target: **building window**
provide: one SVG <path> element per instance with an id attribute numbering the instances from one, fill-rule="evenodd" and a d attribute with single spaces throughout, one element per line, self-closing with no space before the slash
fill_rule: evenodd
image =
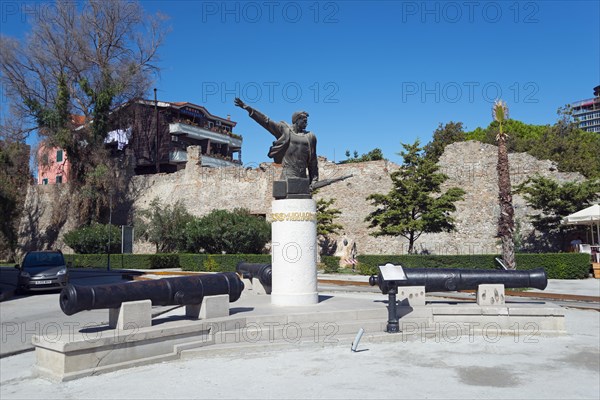
<path id="1" fill-rule="evenodd" d="M 62 162 L 63 160 L 63 150 L 57 150 L 56 159 L 57 162 Z"/>
<path id="2" fill-rule="evenodd" d="M 49 184 L 48 183 L 48 178 L 43 178 L 42 180 L 42 184 L 45 185 Z"/>
<path id="3" fill-rule="evenodd" d="M 62 176 L 58 175 L 57 177 L 56 175 L 56 182 L 57 184 L 62 183 Z"/>

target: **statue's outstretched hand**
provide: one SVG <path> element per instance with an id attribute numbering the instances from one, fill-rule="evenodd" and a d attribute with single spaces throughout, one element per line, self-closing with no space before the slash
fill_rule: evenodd
<path id="1" fill-rule="evenodd" d="M 241 108 L 246 109 L 247 105 L 239 98 L 235 98 L 234 103 L 237 106 Z"/>

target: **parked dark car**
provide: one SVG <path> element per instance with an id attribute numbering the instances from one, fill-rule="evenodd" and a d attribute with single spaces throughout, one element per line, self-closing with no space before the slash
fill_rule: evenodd
<path id="1" fill-rule="evenodd" d="M 68 269 L 63 255 L 61 251 L 31 251 L 26 254 L 20 266 L 14 266 L 20 270 L 18 278 L 18 291 L 37 291 L 61 289 L 67 285 L 69 277 Z"/>

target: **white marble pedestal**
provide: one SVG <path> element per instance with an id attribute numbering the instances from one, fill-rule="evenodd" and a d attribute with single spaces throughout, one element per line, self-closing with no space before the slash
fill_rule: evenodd
<path id="1" fill-rule="evenodd" d="M 318 303 L 317 276 L 316 202 L 312 199 L 284 199 L 272 201 L 272 284 L 271 303 L 280 306 L 298 306 L 309 305 Z"/>

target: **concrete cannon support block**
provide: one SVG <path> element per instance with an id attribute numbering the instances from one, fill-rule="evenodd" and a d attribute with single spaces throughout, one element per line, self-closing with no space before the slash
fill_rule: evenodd
<path id="1" fill-rule="evenodd" d="M 109 327 L 112 329 L 124 330 L 131 329 L 137 329 L 152 326 L 152 304 L 150 300 L 142 300 L 140 301 L 126 302 L 122 304 L 120 308 L 109 309 Z"/>
<path id="2" fill-rule="evenodd" d="M 200 309 L 199 315 L 200 319 L 208 319 L 213 318 L 228 317 L 230 309 L 229 308 L 229 295 L 225 294 L 224 295 L 206 296 L 203 300 Z"/>
<path id="3" fill-rule="evenodd" d="M 425 286 L 409 286 L 403 287 L 399 286 L 398 289 L 397 300 L 400 306 L 425 306 Z"/>
<path id="4" fill-rule="evenodd" d="M 500 284 L 482 284 L 478 286 L 477 293 L 477 305 L 484 306 L 505 305 L 505 289 L 504 285 Z"/>

